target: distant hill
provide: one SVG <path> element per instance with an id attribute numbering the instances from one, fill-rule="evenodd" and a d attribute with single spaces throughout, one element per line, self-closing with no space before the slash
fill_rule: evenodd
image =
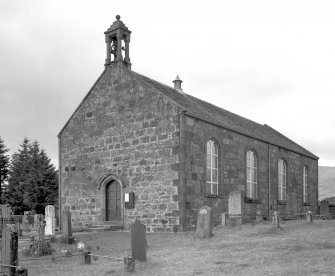
<path id="1" fill-rule="evenodd" d="M 324 198 L 335 196 L 335 167 L 321 166 L 319 166 L 319 200 L 323 199 Z"/>

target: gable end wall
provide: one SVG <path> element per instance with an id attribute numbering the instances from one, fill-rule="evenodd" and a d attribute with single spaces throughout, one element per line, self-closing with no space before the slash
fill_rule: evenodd
<path id="1" fill-rule="evenodd" d="M 179 108 L 170 102 L 167 98 L 140 81 L 132 73 L 116 64 L 107 68 L 105 73 L 96 84 L 60 134 L 61 209 L 71 209 L 74 227 L 80 227 L 97 224 L 104 224 L 105 215 L 103 195 L 101 184 L 104 178 L 110 176 L 117 177 L 123 184 L 123 193 L 130 192 L 135 192 L 135 209 L 124 209 L 124 216 L 121 222 L 126 227 L 137 218 L 146 224 L 149 231 L 172 231 L 173 225 L 179 225 L 178 189 L 174 184 L 178 181 L 179 157 Z"/>

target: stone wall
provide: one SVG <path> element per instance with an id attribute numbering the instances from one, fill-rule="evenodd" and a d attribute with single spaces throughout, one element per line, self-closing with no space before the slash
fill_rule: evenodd
<path id="1" fill-rule="evenodd" d="M 61 208 L 71 210 L 74 227 L 103 223 L 104 218 L 103 193 L 101 189 L 101 182 L 107 175 L 112 175 L 121 180 L 123 187 L 123 193 L 131 191 L 135 193 L 135 209 L 124 209 L 124 220 L 126 227 L 137 218 L 146 224 L 149 230 L 171 231 L 172 227 L 179 224 L 178 190 L 174 184 L 178 178 L 179 118 L 179 109 L 164 96 L 142 82 L 133 74 L 119 64 L 111 64 L 98 80 L 60 134 Z"/>
<path id="2" fill-rule="evenodd" d="M 183 115 L 181 128 L 184 138 L 181 137 L 181 144 L 182 152 L 180 159 L 182 169 L 180 173 L 180 183 L 184 183 L 184 187 L 180 190 L 184 195 L 184 200 L 181 209 L 184 217 L 182 222 L 185 229 L 194 226 L 196 220 L 197 210 L 202 206 L 208 206 L 212 208 L 213 212 L 213 224 L 221 224 L 221 214 L 228 211 L 228 197 L 230 192 L 237 190 L 241 191 L 245 198 L 246 186 L 246 154 L 248 150 L 254 150 L 258 158 L 258 200 L 252 201 L 245 199 L 243 206 L 243 214 L 255 214 L 258 209 L 265 214 L 270 213 L 274 210 L 279 210 L 285 213 L 285 205 L 278 205 L 277 199 L 278 183 L 278 162 L 279 158 L 285 158 L 288 166 L 287 192 L 295 191 L 298 196 L 298 211 L 304 212 L 308 210 L 316 211 L 317 207 L 317 168 L 318 164 L 316 160 L 265 143 L 186 115 Z M 209 139 L 213 139 L 217 142 L 219 149 L 219 196 L 207 196 L 205 184 L 206 180 L 206 143 Z M 302 200 L 302 192 L 303 170 L 303 165 L 307 165 L 309 169 L 310 197 L 310 206 L 304 206 Z M 270 149 L 270 165 L 271 187 L 270 206 L 268 193 L 269 173 L 268 169 L 269 157 L 268 159 Z"/>

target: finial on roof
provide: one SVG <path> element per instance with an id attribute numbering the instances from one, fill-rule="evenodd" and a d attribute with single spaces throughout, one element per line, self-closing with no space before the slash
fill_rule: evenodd
<path id="1" fill-rule="evenodd" d="M 180 78 L 178 74 L 177 75 L 175 79 L 176 80 L 173 80 L 174 85 L 174 89 L 179 90 L 177 91 L 181 92 L 183 91 L 181 87 L 181 83 L 183 82 Z"/>
<path id="2" fill-rule="evenodd" d="M 116 15 L 116 19 L 119 20 L 120 20 L 121 16 L 120 18 L 120 15 Z"/>

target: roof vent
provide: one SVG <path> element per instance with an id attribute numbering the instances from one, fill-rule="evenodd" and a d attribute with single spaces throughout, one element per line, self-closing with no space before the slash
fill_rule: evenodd
<path id="1" fill-rule="evenodd" d="M 178 90 L 179 92 L 183 92 L 182 88 L 181 87 L 181 83 L 184 81 L 180 80 L 180 79 L 178 75 L 177 75 L 175 79 L 176 80 L 173 80 L 174 85 L 174 89 Z"/>

